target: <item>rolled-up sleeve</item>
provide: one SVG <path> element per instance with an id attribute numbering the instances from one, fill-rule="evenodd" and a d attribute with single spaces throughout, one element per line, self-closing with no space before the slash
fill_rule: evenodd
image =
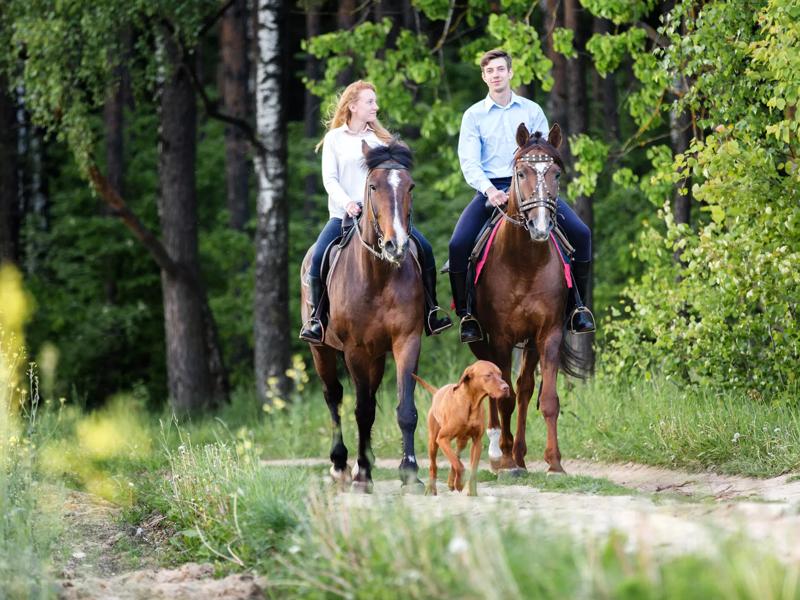
<path id="1" fill-rule="evenodd" d="M 472 113 L 468 110 L 462 118 L 458 147 L 458 156 L 464 178 L 469 185 L 481 193 L 485 193 L 492 185 L 482 168 L 481 161 L 481 141 L 477 124 Z"/>
<path id="2" fill-rule="evenodd" d="M 326 135 L 323 144 L 321 166 L 323 185 L 330 198 L 334 204 L 344 210 L 351 199 L 340 184 L 340 173 L 336 153 L 334 132 L 333 131 Z"/>

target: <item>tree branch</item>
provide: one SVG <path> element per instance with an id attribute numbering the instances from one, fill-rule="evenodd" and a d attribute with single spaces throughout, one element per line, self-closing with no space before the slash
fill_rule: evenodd
<path id="1" fill-rule="evenodd" d="M 219 21 L 227 10 L 233 5 L 236 0 L 227 0 L 219 10 L 213 15 L 206 20 L 199 31 L 198 37 L 203 37 L 207 33 L 209 29 L 215 25 L 217 21 Z"/>
<path id="2" fill-rule="evenodd" d="M 175 277 L 180 276 L 180 267 L 169 255 L 166 249 L 156 235 L 144 225 L 128 206 L 124 200 L 100 171 L 96 164 L 91 164 L 88 170 L 88 175 L 94 189 L 103 200 L 116 211 L 117 215 L 134 235 L 146 248 L 160 268 Z"/>
<path id="3" fill-rule="evenodd" d="M 666 48 L 671 45 L 670 40 L 657 32 L 657 30 L 647 23 L 638 20 L 634 25 L 642 29 L 646 32 L 648 38 L 652 40 L 656 45 L 662 48 Z"/>

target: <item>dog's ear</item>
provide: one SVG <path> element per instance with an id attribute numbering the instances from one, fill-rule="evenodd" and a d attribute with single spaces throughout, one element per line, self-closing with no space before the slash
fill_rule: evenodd
<path id="1" fill-rule="evenodd" d="M 472 374 L 472 370 L 471 366 L 464 371 L 461 377 L 456 385 L 456 388 L 460 387 L 463 384 L 468 384 L 471 378 Z"/>

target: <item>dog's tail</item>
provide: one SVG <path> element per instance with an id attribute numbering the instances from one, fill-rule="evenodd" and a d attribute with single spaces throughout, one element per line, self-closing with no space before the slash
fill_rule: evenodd
<path id="1" fill-rule="evenodd" d="M 412 372 L 412 377 L 426 390 L 432 394 L 434 394 L 439 390 L 436 388 Z"/>

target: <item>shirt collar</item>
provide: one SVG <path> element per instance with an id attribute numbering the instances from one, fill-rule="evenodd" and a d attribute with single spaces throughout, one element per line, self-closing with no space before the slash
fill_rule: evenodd
<path id="1" fill-rule="evenodd" d="M 338 129 L 344 132 L 349 135 L 355 136 L 367 134 L 374 133 L 373 128 L 368 124 L 367 124 L 363 133 L 353 133 L 349 128 L 347 122 L 338 128 Z"/>
<path id="2" fill-rule="evenodd" d="M 492 99 L 490 94 L 487 95 L 483 102 L 483 105 L 486 112 L 489 112 L 492 107 L 496 106 L 501 109 L 507 108 L 515 103 L 520 104 L 520 97 L 512 91 L 510 100 L 508 106 L 502 107 L 499 105 Z"/>

